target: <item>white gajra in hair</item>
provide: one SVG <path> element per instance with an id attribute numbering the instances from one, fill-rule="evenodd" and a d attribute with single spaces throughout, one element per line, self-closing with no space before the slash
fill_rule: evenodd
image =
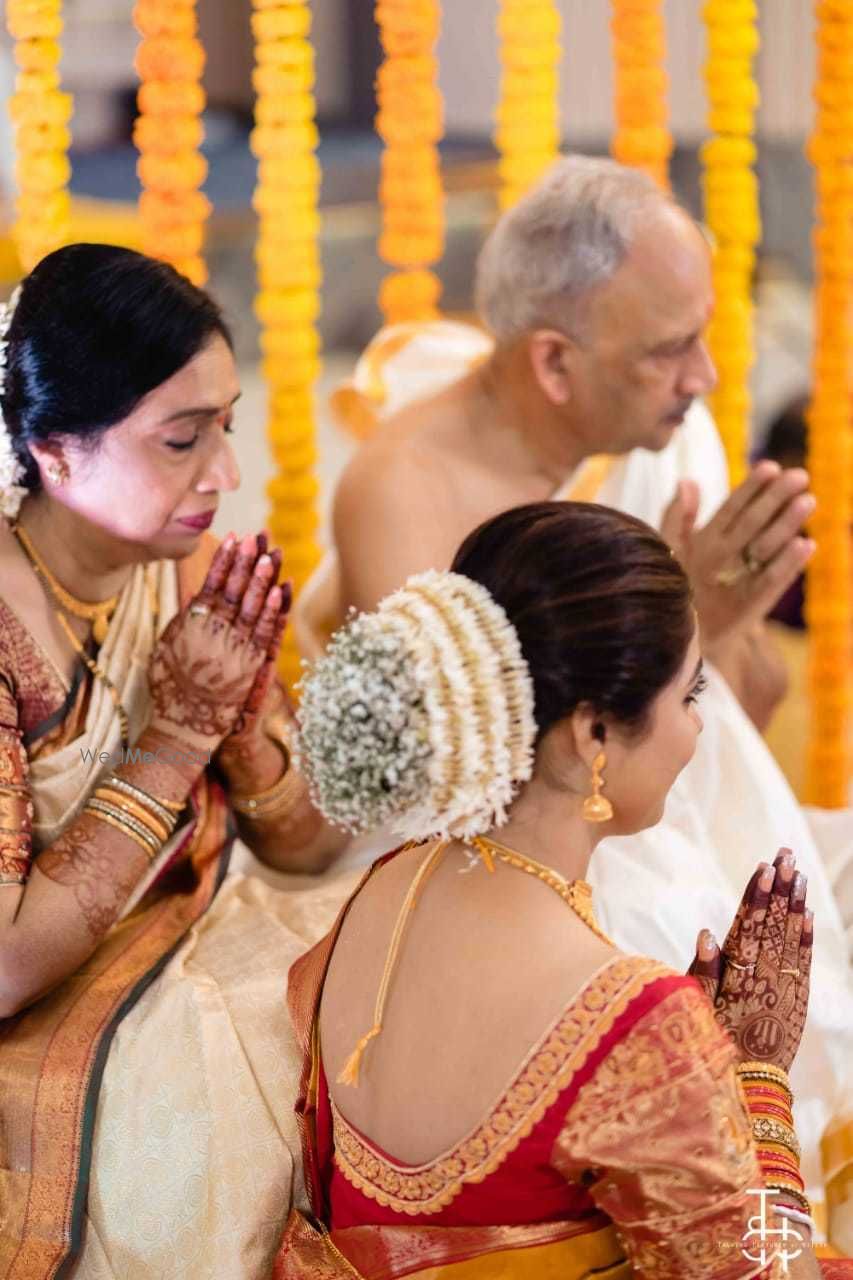
<path id="1" fill-rule="evenodd" d="M 24 477 L 24 469 L 16 456 L 7 424 L 4 419 L 0 403 L 0 515 L 13 520 L 17 515 L 26 490 L 19 482 Z M 20 286 L 18 286 L 7 303 L 0 304 L 0 402 L 5 389 L 6 371 L 8 355 L 8 335 L 13 315 L 20 296 Z"/>
<path id="2" fill-rule="evenodd" d="M 328 650 L 303 680 L 298 755 L 315 803 L 329 820 L 357 834 L 388 822 L 403 839 L 420 839 L 439 834 L 470 837 L 502 823 L 519 785 L 531 777 L 536 729 L 532 680 L 515 630 L 505 613 L 482 586 L 459 574 L 432 571 L 411 578 L 403 589 L 386 598 L 374 613 L 355 617 L 334 636 Z"/>

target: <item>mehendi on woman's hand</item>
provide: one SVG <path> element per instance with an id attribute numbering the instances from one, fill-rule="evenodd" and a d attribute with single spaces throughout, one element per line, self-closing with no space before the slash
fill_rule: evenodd
<path id="1" fill-rule="evenodd" d="M 806 910 L 806 878 L 796 871 L 792 853 L 781 850 L 772 867 L 760 866 L 749 883 L 721 953 L 700 936 L 700 948 L 690 970 L 713 1001 L 718 1020 L 731 1035 L 743 1060 L 769 1061 L 788 1070 L 801 1040 L 807 1011 L 813 939 L 813 913 Z"/>
<path id="2" fill-rule="evenodd" d="M 271 639 L 282 626 L 287 601 L 281 588 L 273 584 L 274 560 L 265 552 L 258 558 L 256 538 L 247 536 L 239 545 L 228 539 L 218 549 L 202 589 L 189 606 L 169 623 L 152 656 L 149 672 L 155 723 L 193 744 L 215 749 L 234 727 L 267 659 Z"/>
<path id="3" fill-rule="evenodd" d="M 116 921 L 128 898 L 149 864 L 144 854 L 131 855 L 123 865 L 117 862 L 111 840 L 104 840 L 104 832 L 96 820 L 83 814 L 74 825 L 39 855 L 36 864 L 37 871 L 56 883 L 72 890 L 90 936 L 95 942 L 105 935 Z"/>

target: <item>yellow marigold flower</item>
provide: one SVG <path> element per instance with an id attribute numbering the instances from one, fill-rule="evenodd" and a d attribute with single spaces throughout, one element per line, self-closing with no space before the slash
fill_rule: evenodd
<path id="1" fill-rule="evenodd" d="M 65 125 L 71 120 L 73 105 L 70 95 L 51 90 L 40 95 L 17 93 L 12 96 L 9 103 L 9 110 L 11 118 L 16 125 L 34 124 L 53 125 Z"/>
<path id="2" fill-rule="evenodd" d="M 319 144 L 319 133 L 313 120 L 289 125 L 258 125 L 252 131 L 250 137 L 250 145 L 253 153 L 258 157 L 277 152 L 291 155 L 295 152 L 311 151 Z"/>
<path id="3" fill-rule="evenodd" d="M 280 290 L 261 290 L 255 299 L 255 313 L 260 321 L 271 328 L 278 326 L 286 327 L 313 324 L 320 312 L 320 300 L 315 290 L 302 289 Z"/>
<path id="4" fill-rule="evenodd" d="M 167 192 L 148 190 L 141 192 L 139 205 L 141 217 L 149 224 L 184 226 L 198 222 L 202 224 L 209 216 L 212 209 L 206 196 L 198 190 L 175 192 Z"/>
<path id="5" fill-rule="evenodd" d="M 265 154 L 260 159 L 258 176 L 261 185 L 287 190 L 313 191 L 319 188 L 321 177 L 319 162 L 313 153 L 306 153 L 296 156 L 287 156 L 279 154 Z"/>
<path id="6" fill-rule="evenodd" d="M 207 160 L 197 152 L 188 151 L 172 155 L 142 154 L 138 161 L 137 168 L 140 179 L 144 186 L 164 193 L 194 190 L 203 184 L 207 174 Z"/>
<path id="7" fill-rule="evenodd" d="M 201 85 L 190 80 L 169 80 L 147 79 L 140 87 L 138 94 L 138 104 L 140 113 L 148 115 L 171 116 L 187 116 L 201 113 L 205 106 L 205 94 Z"/>
<path id="8" fill-rule="evenodd" d="M 271 63 L 254 66 L 252 74 L 252 82 L 257 95 L 281 95 L 286 98 L 303 94 L 311 101 L 310 92 L 315 82 L 315 72 L 313 64 L 307 62 L 298 66 L 282 66 Z"/>
<path id="9" fill-rule="evenodd" d="M 25 123 L 19 127 L 16 139 L 19 150 L 27 152 L 66 152 L 71 146 L 71 132 L 67 126 L 59 124 Z"/>
<path id="10" fill-rule="evenodd" d="M 313 47 L 308 40 L 273 40 L 257 43 L 255 54 L 258 66 L 270 66 L 288 69 L 309 68 L 313 71 L 315 58 Z"/>
<path id="11" fill-rule="evenodd" d="M 14 39 L 23 41 L 42 40 L 59 41 L 63 30 L 63 20 L 59 11 L 39 11 L 21 12 L 12 8 L 7 11 L 7 28 Z"/>
<path id="12" fill-rule="evenodd" d="M 267 491 L 271 498 L 282 500 L 286 498 L 291 502 L 312 500 L 316 497 L 319 487 L 316 477 L 311 475 L 298 478 L 288 477 L 286 480 L 276 477 L 268 482 Z M 285 510 L 277 513 L 277 524 L 279 528 L 286 527 L 287 514 Z"/>
<path id="13" fill-rule="evenodd" d="M 258 44 L 296 38 L 306 38 L 311 28 L 311 12 L 306 6 L 278 7 L 253 12 L 251 20 L 252 29 Z"/>
<path id="14" fill-rule="evenodd" d="M 320 342 L 318 333 L 313 325 L 302 326 L 268 327 L 261 332 L 260 345 L 262 353 L 266 356 L 280 358 L 287 361 L 302 361 L 310 359 L 318 355 L 320 350 Z"/>
<path id="15" fill-rule="evenodd" d="M 261 367 L 264 377 L 272 384 L 297 388 L 303 385 L 311 385 L 319 375 L 320 369 L 320 363 L 319 358 L 306 358 L 302 360 L 293 359 L 283 363 L 279 357 L 265 356 L 261 362 Z"/>
<path id="16" fill-rule="evenodd" d="M 16 43 L 14 53 L 16 63 L 22 70 L 32 72 L 40 72 L 49 71 L 58 66 L 61 59 L 61 47 L 56 39 L 28 39 Z"/>
<path id="17" fill-rule="evenodd" d="M 302 91 L 285 94 L 280 92 L 266 93 L 258 98 L 255 109 L 255 121 L 260 126 L 276 127 L 283 126 L 302 126 L 314 120 L 315 108 L 313 97 L 309 92 Z"/>
<path id="18" fill-rule="evenodd" d="M 70 197 L 66 189 L 62 188 L 47 193 L 43 192 L 31 193 L 24 191 L 19 193 L 16 203 L 18 217 L 24 225 L 33 225 L 38 219 L 53 225 L 60 225 L 67 222 L 70 210 Z"/>

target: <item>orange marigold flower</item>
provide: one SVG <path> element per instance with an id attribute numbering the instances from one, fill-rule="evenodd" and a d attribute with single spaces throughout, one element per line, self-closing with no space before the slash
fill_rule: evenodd
<path id="1" fill-rule="evenodd" d="M 167 4 L 158 3 L 157 0 L 139 0 L 133 11 L 133 21 L 138 31 L 145 37 L 168 36 L 184 38 L 195 37 L 198 27 L 197 15 L 193 4 L 181 6 L 172 0 Z"/>
<path id="2" fill-rule="evenodd" d="M 200 146 L 204 137 L 204 130 L 201 118 L 197 115 L 173 116 L 169 118 L 168 125 L 164 126 L 162 117 L 142 114 L 134 121 L 133 139 L 135 144 L 140 151 L 167 153 L 194 150 Z"/>
<path id="3" fill-rule="evenodd" d="M 140 113 L 148 115 L 171 116 L 183 116 L 199 114 L 204 110 L 206 98 L 202 86 L 189 80 L 177 81 L 147 79 L 139 88 L 137 101 Z"/>
<path id="4" fill-rule="evenodd" d="M 138 75 L 145 81 L 169 81 L 198 80 L 202 76 L 205 64 L 205 52 L 199 40 L 167 36 L 158 36 L 142 41 L 137 52 L 135 64 Z"/>

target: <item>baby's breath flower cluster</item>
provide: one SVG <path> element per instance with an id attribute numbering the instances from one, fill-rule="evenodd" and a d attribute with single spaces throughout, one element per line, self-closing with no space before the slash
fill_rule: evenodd
<path id="1" fill-rule="evenodd" d="M 423 703 L 404 640 L 376 614 L 359 616 L 335 634 L 327 652 L 304 682 L 300 711 L 299 759 L 311 787 L 313 800 L 330 821 L 353 833 L 372 829 L 388 821 L 400 807 L 417 800 L 427 788 L 429 747 Z"/>
<path id="2" fill-rule="evenodd" d="M 302 762 L 316 804 L 330 820 L 354 832 L 368 831 L 388 821 L 407 840 L 447 834 L 470 837 L 503 822 L 519 784 L 531 777 L 536 729 L 531 678 L 515 630 L 502 610 L 482 586 L 459 574 L 430 572 L 411 578 L 403 589 L 383 600 L 375 614 L 359 616 L 335 635 L 329 649 L 303 683 L 300 748 Z"/>

